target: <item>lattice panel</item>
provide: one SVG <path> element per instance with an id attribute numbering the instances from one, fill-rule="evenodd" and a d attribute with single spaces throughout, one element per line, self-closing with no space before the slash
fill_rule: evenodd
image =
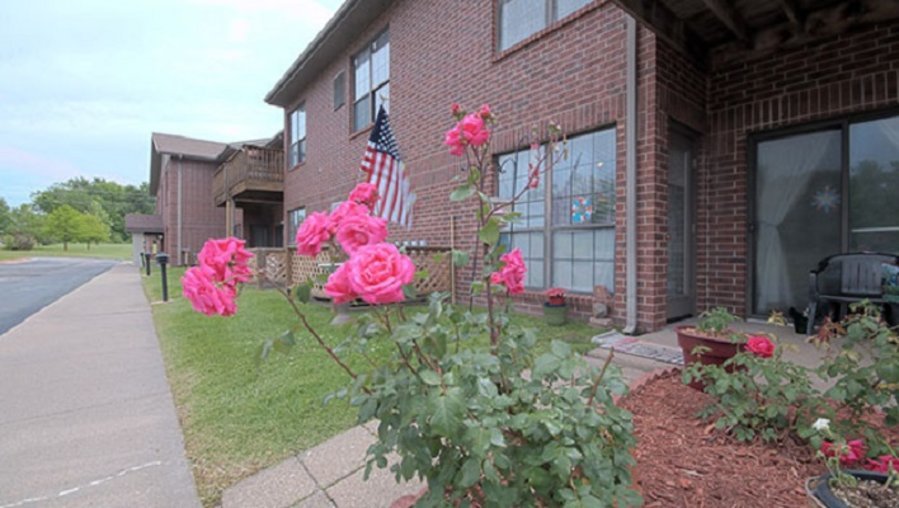
<path id="1" fill-rule="evenodd" d="M 288 283 L 287 278 L 288 273 L 287 268 L 287 252 L 285 251 L 267 253 L 265 261 L 265 275 L 268 280 L 280 285 L 284 285 Z"/>
<path id="2" fill-rule="evenodd" d="M 408 247 L 407 252 L 415 265 L 417 270 L 427 270 L 428 277 L 416 281 L 415 286 L 419 295 L 423 296 L 433 292 L 444 291 L 449 291 L 451 286 L 450 267 L 451 257 L 448 249 L 426 248 L 420 248 Z"/>

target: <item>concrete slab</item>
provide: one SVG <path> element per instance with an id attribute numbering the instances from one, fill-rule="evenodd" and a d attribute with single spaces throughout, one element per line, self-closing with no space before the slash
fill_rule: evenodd
<path id="1" fill-rule="evenodd" d="M 0 338 L 0 372 L 5 373 L 0 388 L 0 485 L 0 506 L 25 506 L 29 499 L 39 499 L 42 506 L 128 506 L 191 507 L 200 505 L 188 464 L 151 317 L 135 267 L 128 265 L 118 265 L 38 312 Z"/>
<path id="2" fill-rule="evenodd" d="M 327 496 L 324 491 L 318 490 L 316 493 L 293 506 L 292 508 L 336 508 L 336 506 Z"/>
<path id="3" fill-rule="evenodd" d="M 327 494 L 339 508 L 388 508 L 394 500 L 408 494 L 415 494 L 425 485 L 417 480 L 397 485 L 393 472 L 389 471 L 389 468 L 379 469 L 375 467 L 367 481 L 363 481 L 364 469 L 338 482 L 327 489 Z"/>
<path id="4" fill-rule="evenodd" d="M 375 438 L 364 426 L 357 426 L 314 447 L 298 455 L 308 471 L 317 482 L 320 487 L 326 488 L 339 480 L 352 474 L 365 465 L 365 458 L 368 447 L 375 442 Z"/>
<path id="5" fill-rule="evenodd" d="M 296 457 L 291 457 L 277 465 L 264 470 L 240 482 L 224 491 L 222 499 L 222 508 L 283 508 L 291 506 L 299 501 L 314 495 L 318 489 L 314 480 Z"/>

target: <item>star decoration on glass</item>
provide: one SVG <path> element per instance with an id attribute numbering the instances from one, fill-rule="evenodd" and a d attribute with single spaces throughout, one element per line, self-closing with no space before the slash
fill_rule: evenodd
<path id="1" fill-rule="evenodd" d="M 836 190 L 828 184 L 824 188 L 816 192 L 812 200 L 812 204 L 817 210 L 825 213 L 829 213 L 836 210 L 838 208 L 840 201 L 840 197 Z"/>

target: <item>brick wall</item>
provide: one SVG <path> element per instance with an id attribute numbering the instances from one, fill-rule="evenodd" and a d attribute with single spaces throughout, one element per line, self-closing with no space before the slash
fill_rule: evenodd
<path id="1" fill-rule="evenodd" d="M 356 39 L 355 43 L 302 92 L 285 111 L 285 150 L 289 141 L 288 113 L 303 101 L 307 109 L 307 161 L 285 174 L 285 211 L 306 205 L 308 211 L 328 209 L 331 203 L 343 199 L 361 177 L 358 167 L 369 132 L 350 133 L 352 100 L 335 112 L 333 108 L 332 79 L 341 71 L 347 72 L 347 94 L 352 94 L 351 56 L 389 25 L 391 46 L 391 120 L 418 199 L 414 212 L 414 228 L 409 232 L 393 225 L 390 237 L 399 240 L 424 240 L 433 246 L 450 246 L 450 222 L 455 221 L 455 247 L 471 249 L 474 236 L 474 214 L 470 204 L 451 203 L 447 196 L 453 186 L 451 178 L 461 172 L 460 160 L 449 156 L 442 144 L 443 132 L 451 126 L 449 103 L 455 101 L 472 108 L 488 101 L 501 122 L 494 138 L 494 153 L 515 150 L 534 126 L 556 120 L 569 135 L 615 125 L 617 132 L 616 270 L 614 316 L 623 320 L 624 299 L 625 77 L 625 15 L 609 2 L 597 2 L 502 53 L 496 51 L 494 2 L 470 2 L 461 10 L 458 3 L 435 0 L 398 1 Z M 658 136 L 656 115 L 647 114 L 657 101 L 654 73 L 656 46 L 653 34 L 641 26 L 639 33 L 639 108 L 642 124 L 638 134 L 641 152 L 639 164 L 641 215 L 641 285 L 638 290 L 642 327 L 655 327 L 664 313 L 664 288 L 659 292 L 657 272 L 660 231 L 643 227 L 663 211 L 653 167 L 658 157 L 652 150 Z M 471 269 L 460 269 L 457 285 L 460 297 L 466 295 Z M 576 314 L 583 316 L 590 312 L 591 297 L 576 298 Z M 543 298 L 527 294 L 519 303 L 532 309 Z"/>
<path id="2" fill-rule="evenodd" d="M 699 251 L 704 252 L 699 261 L 699 308 L 723 305 L 741 314 L 747 311 L 746 291 L 749 283 L 750 241 L 747 225 L 749 220 L 749 144 L 752 134 L 828 119 L 899 106 L 899 25 L 892 24 L 855 29 L 848 33 L 803 46 L 750 60 L 729 58 L 725 55 L 711 55 L 718 64 L 712 69 L 708 82 L 708 135 L 705 140 L 704 160 L 701 169 Z"/>
<path id="3" fill-rule="evenodd" d="M 183 248 L 191 252 L 189 261 L 193 263 L 195 255 L 207 239 L 214 237 L 221 237 L 225 235 L 225 218 L 224 207 L 215 207 L 211 193 L 213 176 L 218 164 L 213 162 L 171 158 L 166 157 L 161 170 L 161 178 L 157 196 L 162 196 L 163 205 L 156 205 L 162 213 L 165 233 L 165 247 L 170 255 L 173 264 L 178 264 L 178 254 Z M 182 172 L 181 188 L 182 192 L 182 245 L 178 246 L 178 179 L 179 165 Z"/>

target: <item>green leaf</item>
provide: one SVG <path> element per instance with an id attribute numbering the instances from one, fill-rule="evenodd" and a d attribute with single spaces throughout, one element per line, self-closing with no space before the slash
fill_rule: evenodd
<path id="1" fill-rule="evenodd" d="M 571 347 L 568 343 L 561 341 L 557 340 L 553 340 L 551 344 L 551 350 L 553 354 L 560 358 L 566 358 L 571 355 Z"/>
<path id="2" fill-rule="evenodd" d="M 435 393 L 429 400 L 429 407 L 431 414 L 430 422 L 433 429 L 436 434 L 444 437 L 451 437 L 455 434 L 456 430 L 461 424 L 465 409 L 464 405 L 461 398 L 461 392 L 458 388 L 447 390 L 446 394 L 440 395 Z"/>
<path id="3" fill-rule="evenodd" d="M 559 369 L 561 362 L 559 358 L 550 354 L 542 354 L 535 362 L 533 372 L 533 377 L 540 379 L 545 377 L 549 374 L 553 373 Z"/>
<path id="4" fill-rule="evenodd" d="M 461 201 L 467 199 L 475 194 L 476 190 L 476 187 L 469 183 L 460 186 L 453 191 L 450 195 L 450 201 Z"/>
<path id="5" fill-rule="evenodd" d="M 299 285 L 294 288 L 294 296 L 297 301 L 301 303 L 308 303 L 311 298 L 311 292 L 312 284 L 307 281 L 306 283 Z"/>
<path id="6" fill-rule="evenodd" d="M 470 487 L 476 483 L 480 479 L 481 469 L 479 460 L 475 458 L 470 458 L 463 463 L 460 472 L 460 476 L 458 482 L 459 486 L 466 488 Z"/>
<path id="7" fill-rule="evenodd" d="M 481 229 L 479 232 L 479 239 L 484 243 L 492 246 L 498 242 L 500 233 L 499 223 L 495 218 L 491 218 Z"/>
<path id="8" fill-rule="evenodd" d="M 419 374 L 423 382 L 428 385 L 433 386 L 439 386 L 441 383 L 441 379 L 440 375 L 435 372 L 431 370 L 422 370 Z"/>
<path id="9" fill-rule="evenodd" d="M 458 267 L 462 267 L 468 265 L 469 261 L 469 253 L 466 251 L 452 250 L 452 261 L 454 265 Z"/>
<path id="10" fill-rule="evenodd" d="M 403 295 L 406 300 L 413 300 L 417 298 L 418 294 L 414 284 L 407 284 L 403 286 Z"/>

